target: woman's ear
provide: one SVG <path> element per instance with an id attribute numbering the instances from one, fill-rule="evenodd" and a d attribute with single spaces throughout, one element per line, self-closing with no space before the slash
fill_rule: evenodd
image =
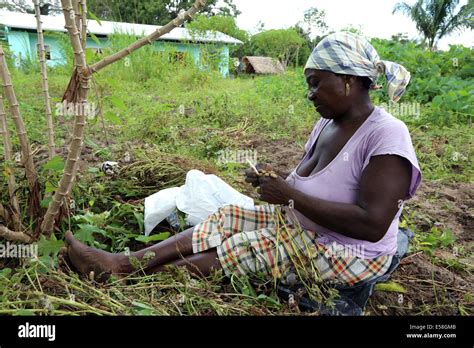
<path id="1" fill-rule="evenodd" d="M 355 83 L 356 85 L 357 78 L 356 76 L 350 75 L 344 75 L 345 79 L 345 83 L 347 83 L 352 87 Z"/>

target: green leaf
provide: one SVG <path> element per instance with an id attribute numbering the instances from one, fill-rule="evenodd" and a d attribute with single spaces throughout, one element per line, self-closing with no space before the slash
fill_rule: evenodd
<path id="1" fill-rule="evenodd" d="M 19 309 L 13 314 L 16 316 L 34 316 L 36 315 L 35 312 L 29 309 Z"/>
<path id="2" fill-rule="evenodd" d="M 100 234 L 104 236 L 108 237 L 106 232 L 103 230 L 93 225 L 87 224 L 79 224 L 78 227 L 80 228 L 75 234 L 76 239 L 80 241 L 89 245 L 94 245 L 95 241 L 93 234 L 96 233 Z"/>
<path id="3" fill-rule="evenodd" d="M 1 270 L 0 271 L 0 277 L 7 277 L 11 274 L 12 270 L 11 268 L 5 268 Z"/>
<path id="4" fill-rule="evenodd" d="M 49 239 L 48 239 L 43 235 L 41 235 L 40 239 L 38 242 L 38 251 L 39 255 L 44 256 L 49 256 L 56 257 L 58 254 L 60 249 L 64 244 L 65 243 L 61 240 L 57 240 L 54 234 L 53 233 Z"/>
<path id="5" fill-rule="evenodd" d="M 48 198 L 44 198 L 40 203 L 40 207 L 43 208 L 47 208 L 52 200 L 52 197 L 46 197 Z"/>
<path id="6" fill-rule="evenodd" d="M 102 44 L 100 40 L 98 39 L 96 35 L 92 33 L 88 33 L 92 39 L 97 45 L 101 46 Z"/>
<path id="7" fill-rule="evenodd" d="M 64 163 L 63 159 L 59 156 L 55 156 L 50 160 L 43 166 L 45 170 L 62 171 L 64 168 Z"/>
<path id="8" fill-rule="evenodd" d="M 112 104 L 118 108 L 122 111 L 126 110 L 126 107 L 122 99 L 121 99 L 116 96 L 112 96 L 111 98 Z"/>
<path id="9" fill-rule="evenodd" d="M 102 25 L 101 21 L 100 20 L 93 12 L 89 11 L 88 10 L 88 14 L 90 18 L 94 20 L 100 25 Z"/>
<path id="10" fill-rule="evenodd" d="M 122 122 L 119 117 L 115 114 L 109 111 L 106 111 L 104 115 L 105 119 L 115 124 L 120 125 Z"/>
<path id="11" fill-rule="evenodd" d="M 143 243 L 147 243 L 157 241 L 162 241 L 167 239 L 170 235 L 170 233 L 168 232 L 161 232 L 163 233 L 156 234 L 149 236 L 145 236 L 141 235 L 137 237 L 135 237 L 135 240 Z"/>
<path id="12" fill-rule="evenodd" d="M 381 283 L 376 284 L 375 286 L 375 290 L 380 291 L 385 291 L 402 293 L 406 293 L 406 291 L 404 287 L 399 284 L 392 281 L 391 282 Z"/>
<path id="13" fill-rule="evenodd" d="M 144 229 L 144 215 L 135 211 L 133 211 L 133 213 L 139 226 L 140 233 L 142 233 Z"/>
<path id="14" fill-rule="evenodd" d="M 440 238 L 441 244 L 444 247 L 446 247 L 452 244 L 456 239 L 454 235 L 451 230 L 448 230 L 444 231 Z"/>
<path id="15" fill-rule="evenodd" d="M 132 303 L 135 307 L 135 308 L 139 315 L 152 315 L 156 313 L 155 309 L 154 308 L 150 306 L 137 301 L 133 301 Z"/>

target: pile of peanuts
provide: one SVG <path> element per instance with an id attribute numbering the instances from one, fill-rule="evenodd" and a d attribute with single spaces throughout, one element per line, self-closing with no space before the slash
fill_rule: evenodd
<path id="1" fill-rule="evenodd" d="M 278 176 L 273 170 L 269 171 L 265 170 L 260 170 L 258 175 L 260 176 L 264 176 L 268 177 L 277 178 Z"/>

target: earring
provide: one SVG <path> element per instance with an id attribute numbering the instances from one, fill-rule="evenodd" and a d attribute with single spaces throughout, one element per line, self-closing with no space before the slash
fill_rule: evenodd
<path id="1" fill-rule="evenodd" d="M 348 96 L 349 96 L 350 91 L 350 87 L 349 83 L 346 83 L 345 88 L 346 88 L 345 91 L 345 95 Z"/>

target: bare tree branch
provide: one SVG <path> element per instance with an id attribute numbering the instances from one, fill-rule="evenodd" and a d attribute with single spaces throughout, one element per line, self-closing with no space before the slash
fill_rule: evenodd
<path id="1" fill-rule="evenodd" d="M 67 29 L 73 49 L 75 60 L 75 74 L 78 80 L 77 89 L 77 96 L 74 97 L 74 101 L 79 103 L 80 107 L 76 107 L 77 112 L 74 119 L 73 133 L 62 178 L 44 217 L 41 229 L 43 233 L 49 234 L 53 231 L 54 221 L 65 198 L 68 194 L 73 182 L 77 169 L 77 164 L 81 152 L 84 133 L 84 128 L 86 123 L 85 108 L 84 106 L 87 102 L 87 97 L 89 89 L 89 82 L 91 75 L 87 65 L 84 51 L 82 47 L 78 29 L 76 25 L 73 7 L 71 0 L 61 0 L 65 21 L 65 28 Z"/>
<path id="2" fill-rule="evenodd" d="M 54 135 L 54 131 L 49 91 L 49 87 L 45 54 L 44 38 L 43 35 L 42 23 L 40 15 L 40 11 L 39 0 L 33 0 L 37 25 L 38 45 L 39 57 L 42 79 L 42 85 L 45 104 L 46 117 L 48 133 L 48 153 L 50 159 L 54 157 L 56 152 L 55 148 Z"/>
<path id="3" fill-rule="evenodd" d="M 0 94 L 0 134 L 3 138 L 5 157 L 5 162 L 9 162 L 12 161 L 12 148 L 11 139 L 6 119 L 6 115 L 3 103 L 3 98 Z M 20 208 L 18 199 L 16 193 L 16 181 L 13 172 L 8 175 L 8 186 L 10 201 L 13 208 L 15 210 L 12 218 L 15 229 L 21 228 L 20 215 Z"/>
<path id="4" fill-rule="evenodd" d="M 28 208 L 29 207 L 30 216 L 37 219 L 40 209 L 39 207 L 40 197 L 38 178 L 29 141 L 26 132 L 23 120 L 20 113 L 19 106 L 13 87 L 10 72 L 9 72 L 2 45 L 0 45 L 0 73 L 7 99 L 10 105 L 12 118 L 16 128 L 17 135 L 19 139 L 22 156 L 22 162 L 24 166 L 30 192 Z"/>
<path id="5" fill-rule="evenodd" d="M 81 32 L 81 41 L 82 47 L 85 51 L 86 47 L 87 41 L 87 5 L 86 0 L 80 0 L 81 2 L 81 21 L 82 25 Z"/>

